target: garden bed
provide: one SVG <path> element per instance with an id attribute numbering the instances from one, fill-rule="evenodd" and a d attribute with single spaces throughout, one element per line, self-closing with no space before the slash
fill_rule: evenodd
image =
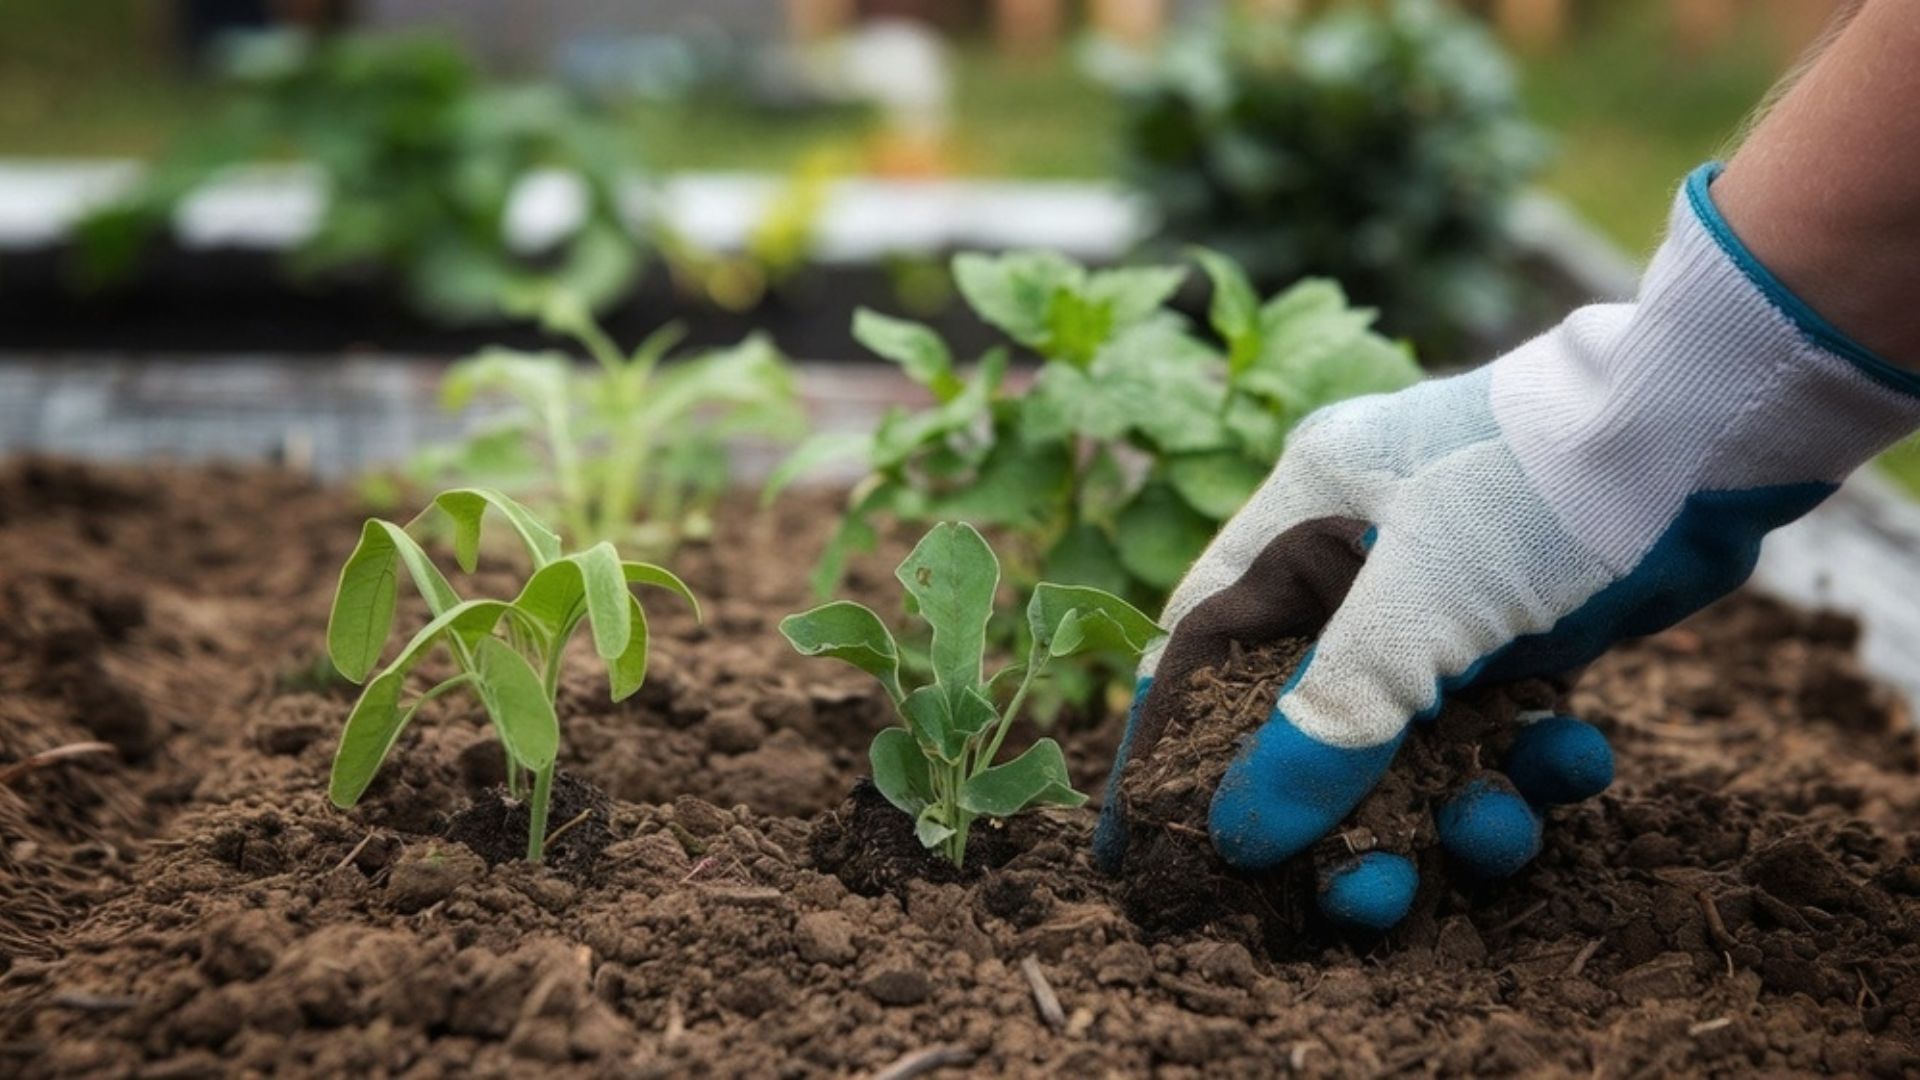
<path id="1" fill-rule="evenodd" d="M 1593 667 L 1574 704 L 1614 740 L 1620 780 L 1606 796 L 1553 814 L 1535 867 L 1499 886 L 1431 888 L 1409 922 L 1382 941 L 1343 939 L 1316 928 L 1275 951 L 1212 927 L 1147 934 L 1087 859 L 1092 810 L 1037 813 L 977 835 L 975 873 L 941 876 L 854 785 L 886 704 L 868 677 L 797 657 L 774 624 L 808 602 L 803 571 L 830 524 L 828 499 L 798 497 L 761 516 L 741 502 L 720 529 L 728 548 L 688 548 L 674 562 L 708 606 L 706 624 L 659 604 L 649 685 L 624 705 L 609 706 L 585 654 L 563 691 L 562 825 L 547 868 L 487 860 L 444 835 L 462 810 L 488 804 L 500 757 L 479 711 L 450 701 L 429 707 L 358 811 L 334 810 L 323 781 L 352 689 L 326 678 L 320 647 L 330 590 L 363 513 L 344 496 L 283 474 L 239 471 L 132 472 L 26 462 L 0 471 L 0 1072 L 29 1075 L 343 1074 L 807 1075 L 966 1063 L 983 1074 L 1403 1074 L 1831 1071 L 1899 1075 L 1920 1065 L 1920 758 L 1903 709 L 1857 671 L 1852 623 L 1743 594 L 1656 638 L 1622 647 Z M 1098 791 L 1118 717 L 1067 738 L 1079 785 Z M 899 544 L 858 568 L 846 593 L 888 612 Z M 117 748 L 29 766 L 29 754 L 91 739 Z M 462 837 L 514 830 L 484 813 L 461 817 Z"/>

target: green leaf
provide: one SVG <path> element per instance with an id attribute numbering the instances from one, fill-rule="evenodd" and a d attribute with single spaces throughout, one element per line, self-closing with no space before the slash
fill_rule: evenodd
<path id="1" fill-rule="evenodd" d="M 631 631 L 628 618 L 628 593 L 623 565 L 611 544 L 603 541 L 586 551 L 566 556 L 535 571 L 512 605 L 542 625 L 549 636 L 558 639 L 568 636 L 583 616 L 591 621 L 597 653 L 604 659 L 616 658 L 626 651 Z"/>
<path id="2" fill-rule="evenodd" d="M 936 680 L 955 702 L 963 691 L 980 685 L 986 631 L 999 578 L 999 563 L 981 535 L 968 524 L 940 523 L 921 540 L 895 573 L 933 630 L 931 654 Z"/>
<path id="3" fill-rule="evenodd" d="M 831 593 L 844 575 L 846 562 L 856 552 L 872 551 L 877 543 L 877 535 L 862 509 L 857 505 L 847 511 L 830 537 L 808 579 L 810 587 L 815 597 L 823 597 Z"/>
<path id="4" fill-rule="evenodd" d="M 1078 293 L 1087 280 L 1084 269 L 1063 256 L 1051 252 L 1029 251 L 993 256 L 966 252 L 955 257 L 952 266 L 955 284 L 977 314 L 1023 344 L 1040 349 L 1050 338 L 1050 315 L 1056 294 L 1063 289 Z"/>
<path id="5" fill-rule="evenodd" d="M 1215 522 L 1224 522 L 1237 513 L 1266 478 L 1269 470 L 1238 451 L 1224 450 L 1205 453 L 1175 456 L 1165 461 L 1166 478 L 1173 488 L 1190 507 Z"/>
<path id="6" fill-rule="evenodd" d="M 550 765 L 557 755 L 559 732 L 553 703 L 540 676 L 522 655 L 500 640 L 489 636 L 478 641 L 474 651 L 476 690 L 515 762 L 536 773 Z"/>
<path id="7" fill-rule="evenodd" d="M 959 733 L 954 723 L 952 702 L 943 689 L 936 684 L 918 688 L 901 700 L 899 710 L 903 721 L 924 755 L 952 764 L 960 762 L 966 748 L 965 737 Z"/>
<path id="8" fill-rule="evenodd" d="M 702 609 L 695 595 L 681 578 L 662 567 L 651 563 L 635 561 L 625 561 L 620 564 L 625 581 L 630 584 L 645 584 L 664 588 L 677 594 L 688 603 L 698 621 L 703 621 Z"/>
<path id="9" fill-rule="evenodd" d="M 1205 248 L 1195 248 L 1194 254 L 1211 281 L 1213 292 L 1209 314 L 1210 324 L 1230 348 L 1230 370 L 1238 372 L 1258 355 L 1260 340 L 1260 301 L 1250 281 L 1239 265 L 1227 256 Z"/>
<path id="10" fill-rule="evenodd" d="M 1115 538 L 1119 557 L 1130 573 L 1157 590 L 1172 590 L 1215 534 L 1216 524 L 1192 509 L 1167 484 L 1157 483 L 1148 485 L 1116 521 Z"/>
<path id="11" fill-rule="evenodd" d="M 963 390 L 963 383 L 954 373 L 951 355 L 945 343 L 936 332 L 922 324 L 890 317 L 863 307 L 856 310 L 852 331 L 854 339 L 882 357 L 898 363 L 910 378 L 932 390 L 938 401 L 949 401 Z"/>
<path id="12" fill-rule="evenodd" d="M 1130 588 L 1132 579 L 1119 559 L 1113 543 L 1102 528 L 1083 522 L 1068 532 L 1047 552 L 1042 571 L 1043 578 L 1068 584 L 1089 586 L 1117 594 Z"/>
<path id="13" fill-rule="evenodd" d="M 441 384 L 441 404 L 449 410 L 457 411 L 465 408 L 478 393 L 501 390 L 511 395 L 529 409 L 544 416 L 567 413 L 572 366 L 566 357 L 556 352 L 527 353 L 503 348 L 490 348 L 450 366 Z"/>
<path id="14" fill-rule="evenodd" d="M 956 830 L 942 820 L 942 807 L 936 804 L 924 807 L 916 817 L 915 824 L 916 835 L 923 846 L 929 849 L 936 848 L 955 834 Z"/>
<path id="15" fill-rule="evenodd" d="M 796 650 L 805 656 L 826 656 L 841 660 L 876 676 L 896 703 L 902 702 L 903 694 L 899 681 L 899 651 L 893 635 L 877 615 L 862 605 L 847 601 L 836 601 L 803 613 L 788 616 L 780 622 L 779 629 Z"/>
<path id="16" fill-rule="evenodd" d="M 1115 652 L 1137 655 L 1163 632 L 1153 620 L 1122 599 L 1100 589 L 1043 582 L 1036 586 L 1028 606 L 1028 623 L 1035 649 L 1059 659 L 1082 652 Z"/>
<path id="17" fill-rule="evenodd" d="M 1142 324 L 1123 334 L 1103 348 L 1090 367 L 1090 383 L 1097 389 L 1082 409 L 1104 409 L 1112 414 L 1112 419 L 1141 434 L 1162 452 L 1174 453 L 1214 449 L 1225 445 L 1227 438 L 1223 420 L 1227 392 L 1220 377 L 1224 364 L 1216 352 L 1178 327 L 1161 322 Z"/>
<path id="18" fill-rule="evenodd" d="M 644 683 L 648 665 L 649 627 L 645 613 L 637 598 L 629 594 L 627 598 L 631 631 L 626 649 L 617 657 L 607 661 L 611 700 L 615 702 L 623 701 L 637 691 Z"/>
<path id="19" fill-rule="evenodd" d="M 1043 738 L 1014 760 L 982 771 L 965 782 L 959 796 L 960 807 L 970 813 L 993 817 L 1008 817 L 1032 805 L 1079 806 L 1087 800 L 1086 796 L 1073 790 L 1061 748 L 1052 738 Z"/>
<path id="20" fill-rule="evenodd" d="M 460 602 L 421 628 L 379 675 L 366 686 L 349 715 L 337 749 L 330 784 L 330 795 L 337 806 L 352 806 L 369 785 L 383 760 L 414 711 L 400 712 L 400 702 L 407 675 L 449 632 L 470 648 L 489 638 L 495 624 L 511 607 L 496 600 L 471 600 Z"/>
<path id="21" fill-rule="evenodd" d="M 366 521 L 360 540 L 343 567 L 331 606 L 327 635 L 329 654 L 339 672 L 355 683 L 363 682 L 376 664 L 392 626 L 396 605 L 395 561 L 404 562 L 416 587 L 427 601 L 431 614 L 438 616 L 459 602 L 459 597 L 418 544 L 399 527 L 377 518 Z"/>
<path id="22" fill-rule="evenodd" d="M 912 735 L 903 728 L 889 728 L 877 733 L 870 745 L 869 759 L 875 785 L 889 802 L 904 813 L 916 817 L 933 799 L 932 782 L 928 763 Z"/>
<path id="23" fill-rule="evenodd" d="M 1348 397 L 1399 389 L 1419 380 L 1421 374 L 1408 349 L 1371 332 L 1374 312 L 1349 306 L 1339 285 L 1329 281 L 1309 278 L 1270 301 L 1261 311 L 1261 349 L 1255 361 L 1237 376 L 1236 386 L 1283 404 L 1295 417 Z"/>
<path id="24" fill-rule="evenodd" d="M 871 465 L 876 470 L 885 471 L 901 464 L 917 451 L 937 443 L 946 436 L 969 428 L 986 415 L 1009 361 L 1005 352 L 995 351 L 986 356 L 962 393 L 932 409 L 912 412 L 896 409 L 886 415 L 873 436 Z"/>
<path id="25" fill-rule="evenodd" d="M 490 507 L 507 520 L 530 555 L 536 570 L 558 559 L 560 550 L 560 538 L 524 506 L 497 491 L 480 488 L 462 488 L 442 492 L 434 498 L 433 506 L 447 515 L 454 525 L 454 541 L 457 560 L 462 569 L 470 573 L 476 569 L 482 522 L 485 513 Z"/>
<path id="26" fill-rule="evenodd" d="M 762 491 L 761 504 L 766 506 L 797 479 L 831 462 L 849 459 L 858 460 L 867 458 L 872 454 L 873 434 L 865 432 L 822 432 L 807 438 L 772 470 Z"/>
<path id="27" fill-rule="evenodd" d="M 1109 323 L 1115 330 L 1124 329 L 1159 312 L 1164 304 L 1176 294 L 1188 276 L 1188 268 L 1181 266 L 1114 269 L 1090 275 L 1085 291 L 1088 300 L 1107 309 Z"/>

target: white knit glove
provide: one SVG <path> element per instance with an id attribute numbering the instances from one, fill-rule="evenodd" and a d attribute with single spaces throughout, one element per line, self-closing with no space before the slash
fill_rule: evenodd
<path id="1" fill-rule="evenodd" d="M 1751 572 L 1763 534 L 1808 512 L 1858 466 L 1920 424 L 1920 375 L 1870 355 L 1797 300 L 1743 248 L 1711 205 L 1712 165 L 1689 177 L 1636 302 L 1584 307 L 1550 332 L 1477 371 L 1323 409 L 1298 428 L 1275 472 L 1209 547 L 1173 594 L 1162 620 L 1172 636 L 1141 662 L 1141 691 L 1114 776 L 1159 735 L 1167 693 L 1224 655 L 1227 641 L 1317 635 L 1317 643 L 1261 730 L 1246 741 L 1213 798 L 1211 833 L 1224 858 L 1246 868 L 1268 867 L 1304 849 L 1339 824 L 1383 775 L 1410 721 L 1436 714 L 1445 695 L 1470 684 L 1568 672 L 1591 661 L 1617 640 L 1661 630 L 1739 585 Z M 1450 852 L 1486 874 L 1512 873 L 1538 849 L 1538 818 L 1512 793 L 1470 791 L 1441 813 L 1441 837 Z M 1585 797 L 1611 777 L 1611 761 L 1596 733 L 1545 729 L 1508 764 L 1520 791 L 1535 802 Z M 1346 921 L 1389 926 L 1412 898 L 1412 868 L 1377 865 L 1321 898 Z M 1114 866 L 1125 847 L 1124 824 L 1110 811 L 1095 842 L 1102 861 Z"/>

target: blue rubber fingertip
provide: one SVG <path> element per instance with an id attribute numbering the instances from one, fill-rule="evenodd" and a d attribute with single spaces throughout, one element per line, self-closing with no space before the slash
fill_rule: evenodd
<path id="1" fill-rule="evenodd" d="M 1516 737 L 1506 763 L 1506 773 L 1523 796 L 1537 804 L 1563 804 L 1579 802 L 1600 793 L 1611 784 L 1614 774 L 1614 756 L 1605 736 L 1592 725 L 1572 716 L 1554 715 L 1525 726 Z"/>
<path id="2" fill-rule="evenodd" d="M 1234 758 L 1215 793 L 1210 810 L 1210 832 L 1217 851 L 1232 866 L 1253 870 L 1269 868 L 1300 852 L 1332 830 L 1376 784 L 1389 765 L 1405 733 L 1379 746 L 1351 750 L 1322 743 L 1301 731 L 1277 708 Z"/>
<path id="3" fill-rule="evenodd" d="M 1323 878 L 1318 895 L 1319 907 L 1332 922 L 1348 928 L 1376 932 L 1388 930 L 1405 918 L 1413 903 L 1418 885 L 1418 875 L 1413 863 L 1402 856 L 1384 852 L 1369 852 L 1332 871 Z"/>
<path id="4" fill-rule="evenodd" d="M 1542 841 L 1541 821 L 1520 794 L 1485 780 L 1475 780 L 1441 808 L 1435 819 L 1439 838 L 1451 858 L 1477 877 L 1493 879 L 1511 876 L 1539 853 Z"/>
<path id="5" fill-rule="evenodd" d="M 1101 811 L 1096 823 L 1092 843 L 1095 865 L 1101 872 L 1111 875 L 1120 871 L 1128 845 L 1128 831 L 1121 807 L 1120 782 L 1126 767 L 1141 707 L 1153 683 L 1151 676 L 1138 679 L 1125 730 L 1110 771 Z"/>

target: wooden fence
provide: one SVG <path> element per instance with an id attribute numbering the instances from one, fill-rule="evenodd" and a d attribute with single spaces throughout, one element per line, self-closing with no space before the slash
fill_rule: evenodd
<path id="1" fill-rule="evenodd" d="M 1050 52 L 1072 28 L 1083 24 L 1093 31 L 1122 42 L 1144 46 L 1159 37 L 1179 9 L 1206 6 L 1190 0 L 981 0 L 980 6 L 988 8 L 995 38 L 1002 49 L 1019 55 Z M 1834 11 L 1850 0 L 1664 0 L 1677 49 L 1700 52 L 1725 40 L 1747 22 L 1763 24 L 1784 55 L 1790 55 L 1815 40 Z M 1578 32 L 1583 17 L 1623 0 L 1454 0 L 1488 19 L 1511 45 L 1519 49 L 1550 53 Z M 786 0 L 790 24 L 797 36 L 812 38 L 832 34 L 860 17 L 867 4 L 860 0 Z M 1282 13 L 1340 3 L 1378 2 L 1374 0 L 1213 0 L 1259 11 Z M 954 6 L 934 0 L 917 5 L 896 1 L 883 7 L 895 11 L 923 7 L 931 11 Z"/>

